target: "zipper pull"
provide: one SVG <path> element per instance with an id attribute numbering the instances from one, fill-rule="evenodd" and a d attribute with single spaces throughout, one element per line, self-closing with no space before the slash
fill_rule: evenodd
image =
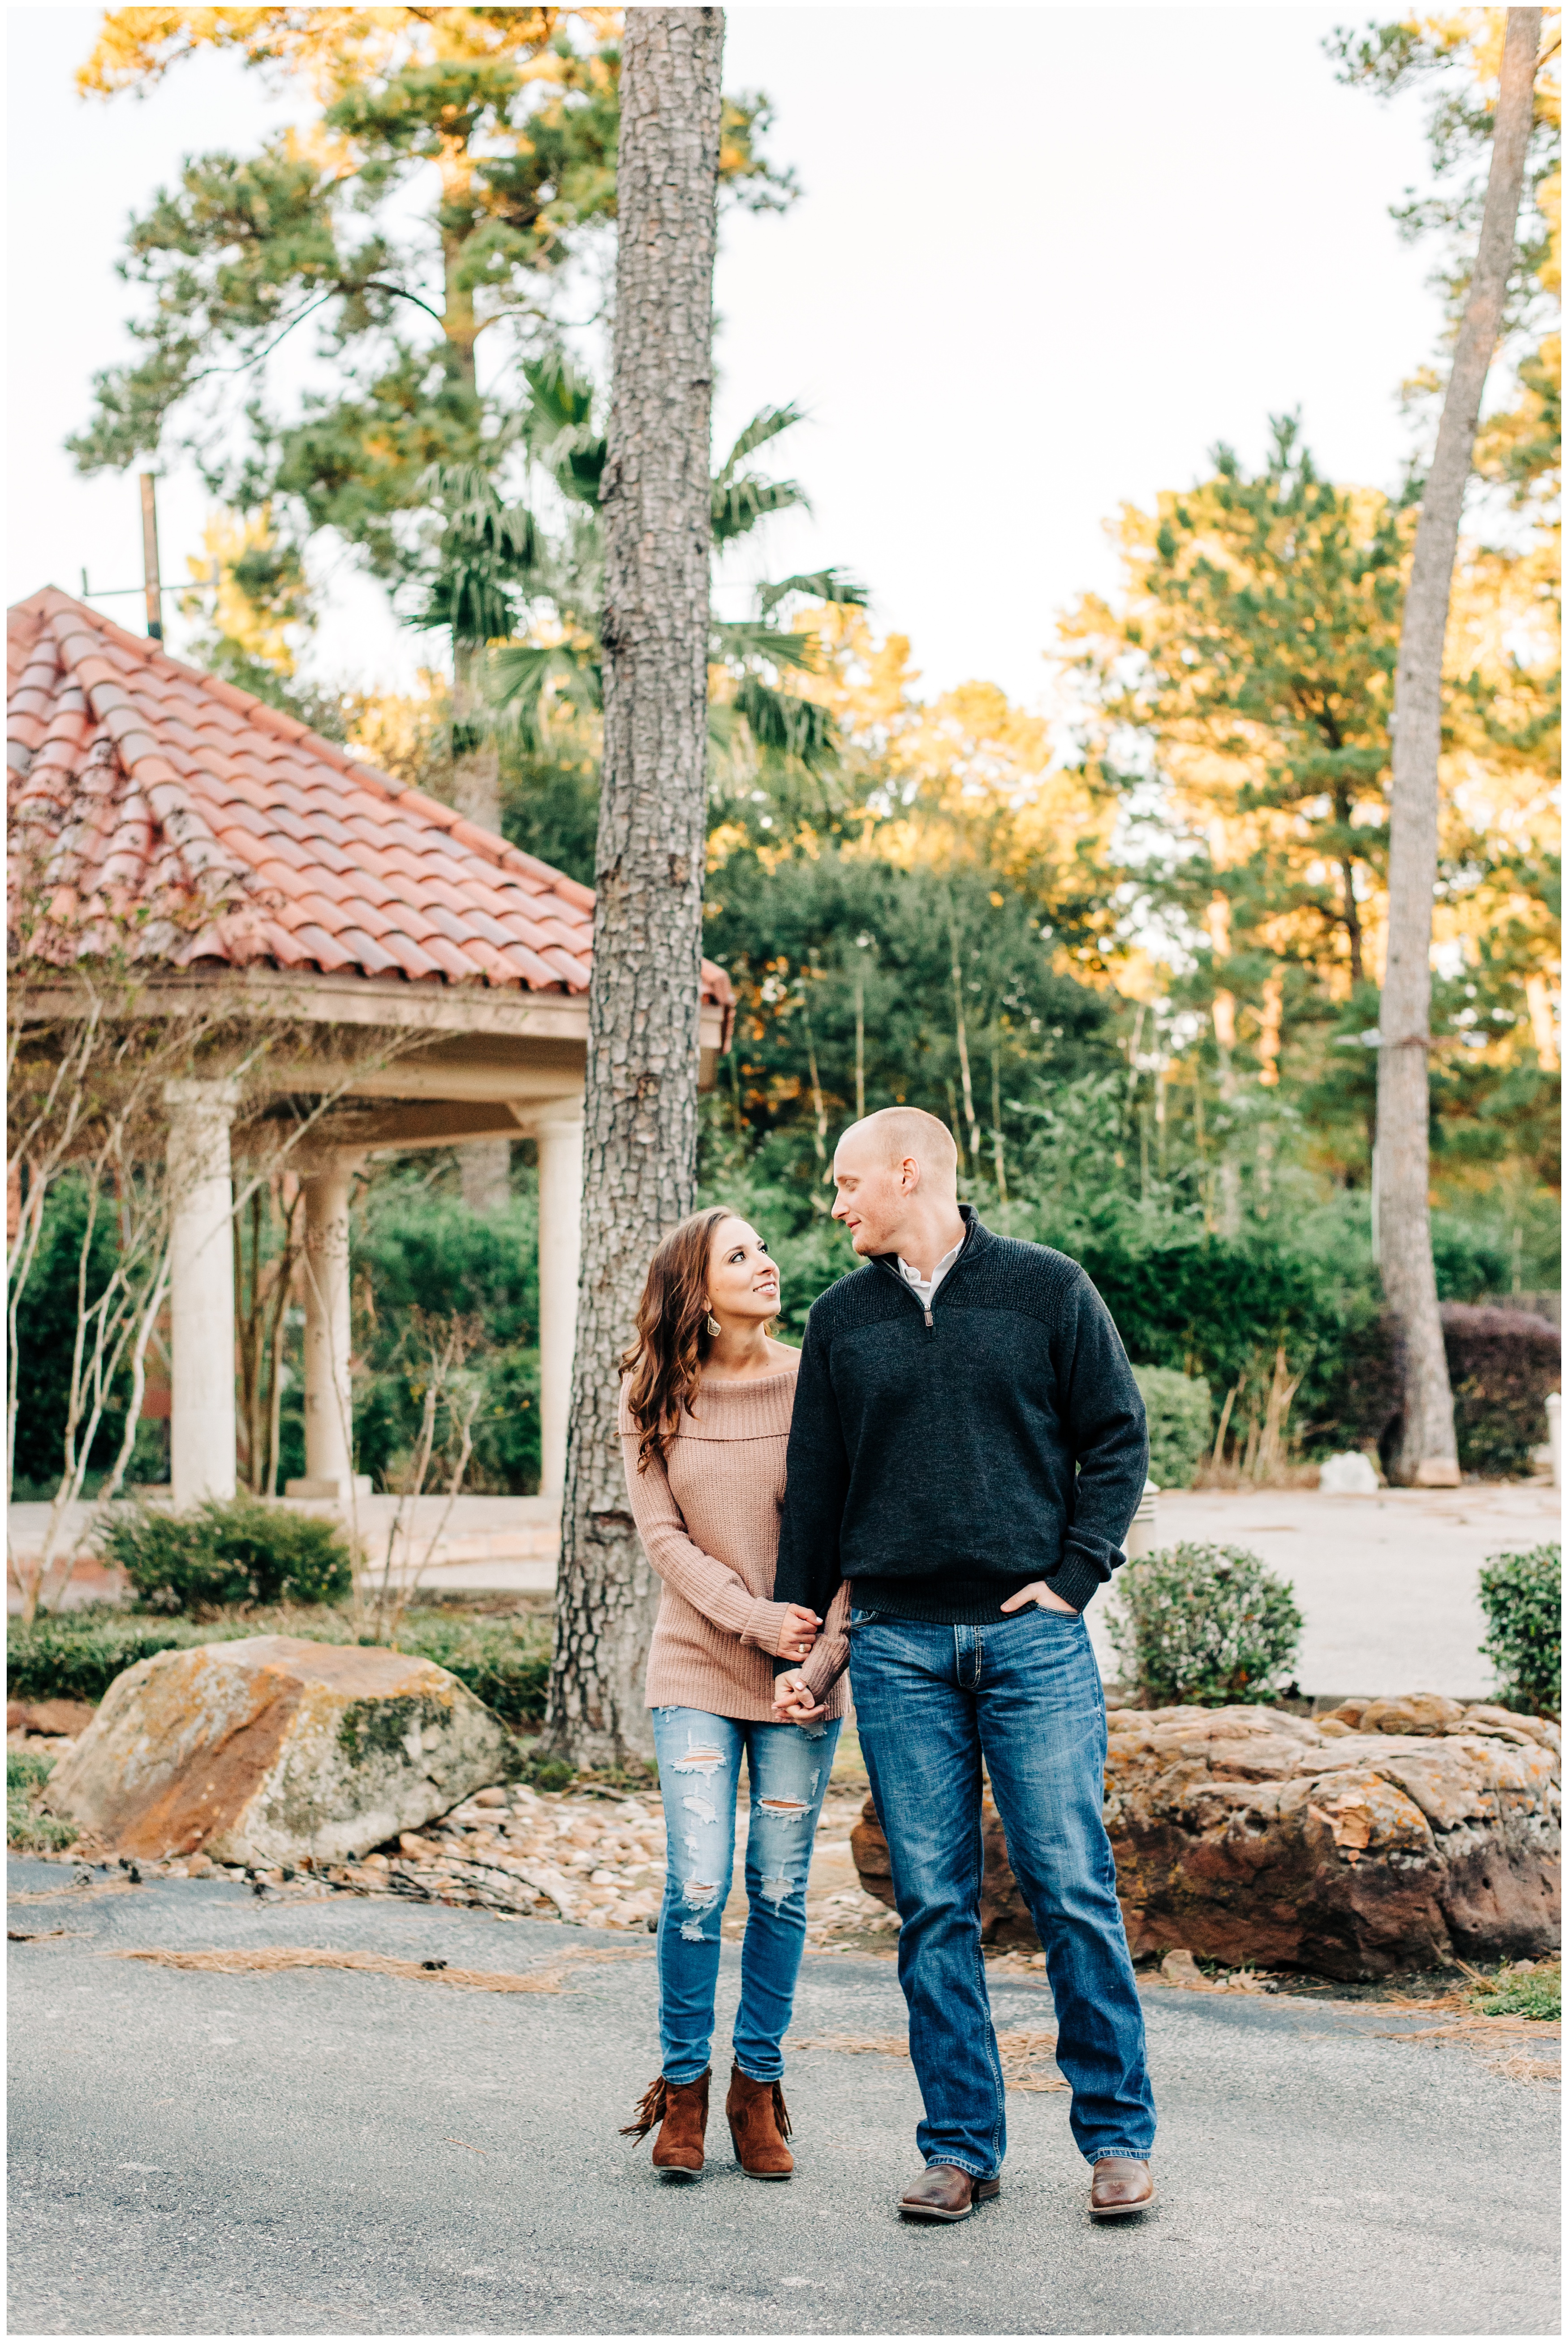
<path id="1" fill-rule="evenodd" d="M 924 1311 L 924 1322 L 928 1329 L 934 1329 L 934 1320 L 931 1308 L 928 1305 Z"/>

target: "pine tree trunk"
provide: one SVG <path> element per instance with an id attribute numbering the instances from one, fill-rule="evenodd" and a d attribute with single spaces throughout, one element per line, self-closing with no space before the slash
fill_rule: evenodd
<path id="1" fill-rule="evenodd" d="M 1432 1252 L 1429 1203 L 1429 1076 L 1432 914 L 1437 866 L 1443 657 L 1461 514 L 1471 469 L 1483 389 L 1503 318 L 1531 125 L 1541 10 L 1509 9 L 1485 209 L 1469 299 L 1457 343 L 1434 457 L 1423 496 L 1396 671 L 1390 822 L 1387 963 L 1380 1011 L 1377 1170 L 1379 1263 L 1387 1300 L 1401 1326 L 1404 1364 L 1403 1425 L 1393 1476 L 1407 1483 L 1452 1484 L 1458 1476 L 1456 1439 Z"/>
<path id="2" fill-rule="evenodd" d="M 643 1676 L 658 1594 L 629 1514 L 616 1429 L 617 1357 L 627 1345 L 652 1249 L 694 1206 L 711 536 L 710 445 L 712 311 L 724 13 L 718 7 L 628 9 L 622 68 L 614 384 L 604 481 L 604 737 L 586 1079 L 582 1266 L 553 1667 L 546 1727 L 549 1743 L 579 1763 L 614 1767 L 652 1753 Z"/>

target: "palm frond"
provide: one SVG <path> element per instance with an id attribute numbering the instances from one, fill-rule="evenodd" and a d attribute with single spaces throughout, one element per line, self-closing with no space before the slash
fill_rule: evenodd
<path id="1" fill-rule="evenodd" d="M 596 650 L 581 645 L 564 643 L 548 646 L 509 644 L 495 646 L 489 655 L 484 679 L 485 696 L 502 718 L 496 730 L 526 738 L 537 745 L 543 742 L 546 711 L 545 687 L 554 684 L 557 696 L 588 715 L 602 709 L 602 669 Z"/>
<path id="2" fill-rule="evenodd" d="M 793 595 L 847 606 L 864 607 L 869 600 L 869 588 L 832 566 L 814 573 L 800 573 L 758 587 L 759 606 L 765 616 L 787 596 Z"/>
<path id="3" fill-rule="evenodd" d="M 579 370 L 564 352 L 555 351 L 524 364 L 522 370 L 531 395 L 528 422 L 530 438 L 539 444 L 562 430 L 579 430 L 592 422 L 594 392 L 591 379 Z"/>
<path id="4" fill-rule="evenodd" d="M 714 542 L 723 545 L 747 533 L 764 518 L 790 508 L 811 509 L 805 490 L 796 481 L 768 481 L 756 473 L 715 481 L 712 499 L 712 525 Z"/>
<path id="5" fill-rule="evenodd" d="M 753 658 L 764 658 L 781 670 L 817 671 L 821 664 L 819 649 L 814 637 L 762 619 L 714 622 L 711 633 L 719 657 L 738 663 Z"/>
<path id="6" fill-rule="evenodd" d="M 732 703 L 746 723 L 758 746 L 794 760 L 816 774 L 834 762 L 839 749 L 838 734 L 831 712 L 818 703 L 772 688 L 754 676 L 746 676 L 738 686 Z"/>
<path id="7" fill-rule="evenodd" d="M 715 487 L 731 477 L 738 466 L 757 448 L 791 428 L 804 419 L 803 410 L 791 401 L 780 405 L 760 409 L 738 436 L 715 478 Z"/>

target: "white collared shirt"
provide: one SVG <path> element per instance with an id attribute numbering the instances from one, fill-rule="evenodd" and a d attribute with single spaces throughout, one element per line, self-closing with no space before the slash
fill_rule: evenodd
<path id="1" fill-rule="evenodd" d="M 923 1278 L 918 1270 L 900 1256 L 896 1256 L 899 1272 L 919 1298 L 924 1308 L 929 1313 L 935 1290 L 957 1258 L 964 1242 L 963 1237 L 937 1262 L 929 1279 Z"/>

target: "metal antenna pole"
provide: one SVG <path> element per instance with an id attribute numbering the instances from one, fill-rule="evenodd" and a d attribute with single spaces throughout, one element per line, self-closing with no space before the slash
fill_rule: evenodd
<path id="1" fill-rule="evenodd" d="M 142 509 L 147 634 L 152 639 L 162 641 L 163 632 L 155 475 L 150 471 L 140 474 Z"/>

